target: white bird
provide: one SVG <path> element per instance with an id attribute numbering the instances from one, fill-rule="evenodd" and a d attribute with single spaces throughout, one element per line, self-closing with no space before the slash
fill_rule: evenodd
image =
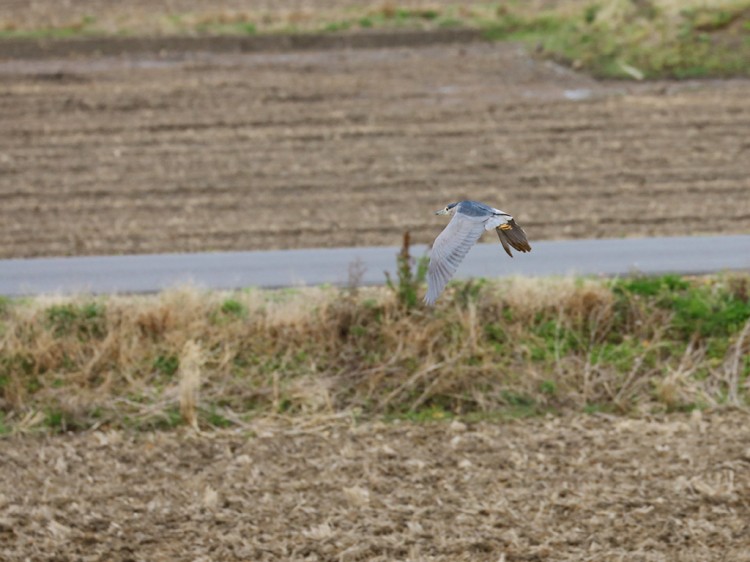
<path id="1" fill-rule="evenodd" d="M 433 243 L 427 277 L 428 289 L 423 301 L 428 305 L 433 305 L 451 278 L 470 249 L 478 240 L 483 232 L 495 229 L 502 245 L 507 254 L 513 258 L 510 247 L 522 252 L 529 252 L 531 249 L 524 230 L 518 225 L 510 214 L 477 201 L 463 201 L 456 203 L 452 203 L 434 214 L 441 215 L 452 214 L 452 219 Z"/>

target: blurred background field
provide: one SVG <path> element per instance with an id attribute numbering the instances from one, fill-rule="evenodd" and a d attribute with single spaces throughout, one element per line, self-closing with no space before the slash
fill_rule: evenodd
<path id="1" fill-rule="evenodd" d="M 750 3 L 746 0 L 542 0 L 495 2 L 457 2 L 449 0 L 361 1 L 336 0 L 263 2 L 224 1 L 210 4 L 193 0 L 143 2 L 138 0 L 117 3 L 89 0 L 61 4 L 53 1 L 20 2 L 12 0 L 3 4 L 0 13 L 0 37 L 57 37 L 171 35 L 247 35 L 281 33 L 353 32 L 375 29 L 399 30 L 410 29 L 431 30 L 462 27 L 481 29 L 488 38 L 521 40 L 535 45 L 537 51 L 600 76 L 619 77 L 668 76 L 747 75 L 750 50 Z"/>

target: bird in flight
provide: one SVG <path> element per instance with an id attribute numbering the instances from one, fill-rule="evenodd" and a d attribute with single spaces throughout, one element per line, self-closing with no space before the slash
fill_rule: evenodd
<path id="1" fill-rule="evenodd" d="M 510 247 L 522 252 L 529 252 L 531 248 L 525 233 L 510 214 L 477 201 L 463 201 L 456 203 L 452 203 L 434 214 L 439 215 L 452 215 L 452 219 L 433 243 L 427 277 L 428 289 L 423 301 L 428 305 L 433 305 L 451 278 L 470 249 L 478 240 L 484 231 L 495 230 L 506 253 L 513 258 Z"/>

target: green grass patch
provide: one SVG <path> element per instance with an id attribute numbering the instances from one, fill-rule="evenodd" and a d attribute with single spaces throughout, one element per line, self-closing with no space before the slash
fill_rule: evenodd
<path id="1" fill-rule="evenodd" d="M 634 2 L 627 0 L 612 0 L 600 3 L 561 2 L 556 9 L 539 12 L 504 9 L 498 11 L 498 17 L 484 22 L 483 27 L 487 38 L 497 40 L 520 40 L 526 42 L 539 54 L 587 71 L 598 77 L 639 79 L 663 77 L 678 78 L 737 76 L 750 76 L 750 45 L 747 22 L 750 18 L 750 1 L 721 1 L 712 6 L 687 1 L 682 8 L 668 1 Z"/>
<path id="2" fill-rule="evenodd" d="M 647 297 L 653 297 L 665 293 L 684 290 L 690 288 L 690 283 L 681 277 L 673 275 L 667 275 L 659 277 L 651 277 L 639 276 L 616 280 L 613 285 L 615 292 L 622 294 L 629 294 Z"/>
<path id="3" fill-rule="evenodd" d="M 616 281 L 612 286 L 615 293 L 626 298 L 632 296 L 647 298 L 658 308 L 671 312 L 672 320 L 670 326 L 683 340 L 695 333 L 704 338 L 719 338 L 725 340 L 730 335 L 738 331 L 750 318 L 750 300 L 746 281 L 742 278 L 720 284 L 712 283 L 702 283 L 701 280 L 689 281 L 674 275 L 654 278 L 640 277 Z"/>
<path id="4" fill-rule="evenodd" d="M 95 301 L 78 304 L 69 303 L 51 306 L 45 310 L 45 314 L 48 324 L 56 336 L 69 336 L 101 338 L 105 332 L 105 321 L 106 309 L 104 305 Z"/>
<path id="5" fill-rule="evenodd" d="M 242 318 L 247 316 L 247 309 L 244 304 L 236 299 L 229 298 L 224 301 L 221 305 L 220 309 L 221 313 L 227 316 L 238 318 Z"/>

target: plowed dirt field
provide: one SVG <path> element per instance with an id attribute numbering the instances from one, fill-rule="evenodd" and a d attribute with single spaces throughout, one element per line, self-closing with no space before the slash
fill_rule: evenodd
<path id="1" fill-rule="evenodd" d="M 0 60 L 0 257 L 399 244 L 401 232 L 410 229 L 416 242 L 429 242 L 444 223 L 430 212 L 460 198 L 478 198 L 515 214 L 533 239 L 750 232 L 750 83 L 746 81 L 641 84 L 598 82 L 550 63 L 533 59 L 518 45 L 478 43 L 407 48 L 375 48 L 244 54 L 214 53 L 59 60 Z"/>
<path id="2" fill-rule="evenodd" d="M 133 435 L 99 432 L 49 438 L 16 438 L 0 441 L 0 539 L 3 560 L 230 560 L 345 561 L 359 560 L 524 561 L 558 560 L 685 561 L 750 561 L 750 443 L 746 413 L 715 415 L 677 415 L 654 421 L 594 416 L 529 420 L 519 423 L 463 425 L 459 423 L 342 425 L 289 429 L 277 424 L 256 425 L 253 435 L 223 434 L 190 437 L 177 432 Z"/>

